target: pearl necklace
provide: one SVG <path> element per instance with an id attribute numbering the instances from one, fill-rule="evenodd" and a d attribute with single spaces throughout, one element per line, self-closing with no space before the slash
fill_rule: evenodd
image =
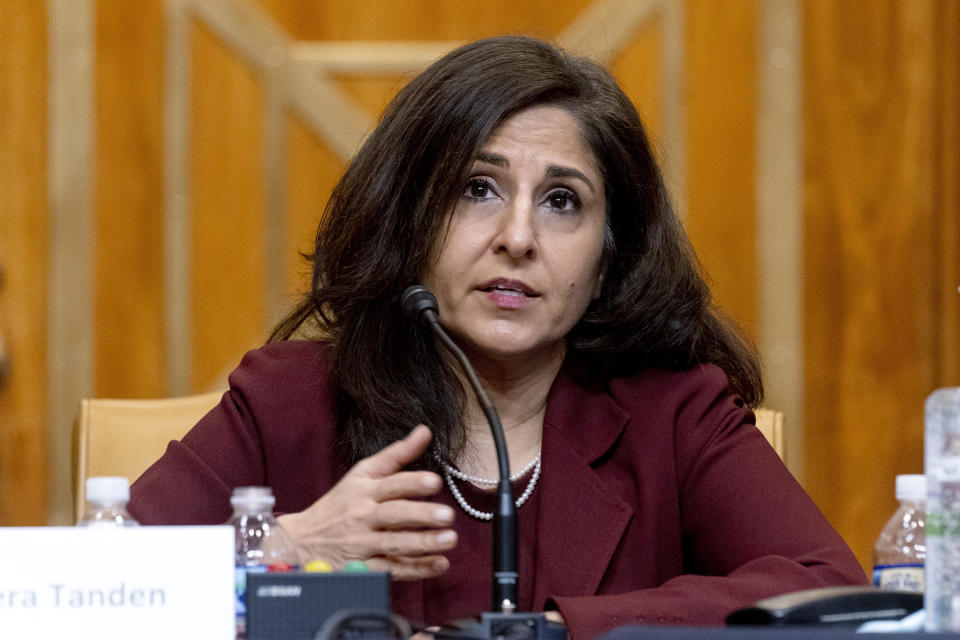
<path id="1" fill-rule="evenodd" d="M 476 484 L 481 484 L 489 486 L 497 485 L 500 481 L 480 478 L 466 474 L 441 459 L 445 479 L 455 499 L 460 506 L 468 515 L 481 520 L 492 520 L 494 512 L 484 512 L 474 508 L 469 504 L 456 485 L 454 477 Z M 521 470 L 509 478 L 511 481 L 515 481 L 524 475 L 533 467 L 533 474 L 524 491 L 514 504 L 518 509 L 528 500 L 536 485 L 541 472 L 541 458 L 540 453 Z"/>
<path id="2" fill-rule="evenodd" d="M 499 478 L 495 479 L 487 479 L 467 474 L 441 460 L 444 467 L 449 474 L 463 481 L 469 482 L 476 485 L 491 486 L 495 486 L 499 484 Z M 540 463 L 540 454 L 538 453 L 536 457 L 529 462 L 525 467 L 513 475 L 509 477 L 510 482 L 514 482 L 526 475 L 529 471 Z"/>

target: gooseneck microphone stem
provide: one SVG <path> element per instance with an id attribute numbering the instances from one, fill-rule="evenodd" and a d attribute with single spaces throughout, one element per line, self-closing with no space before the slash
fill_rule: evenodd
<path id="1" fill-rule="evenodd" d="M 437 302 L 434 296 L 422 286 L 413 285 L 404 292 L 401 299 L 404 310 L 429 326 L 432 332 L 441 343 L 458 361 L 472 388 L 490 427 L 498 460 L 499 478 L 497 493 L 497 503 L 493 518 L 493 595 L 492 610 L 511 615 L 516 611 L 518 601 L 517 516 L 509 476 L 510 467 L 505 437 L 497 411 L 486 393 L 466 355 L 453 341 L 439 323 Z"/>
<path id="2" fill-rule="evenodd" d="M 499 479 L 497 494 L 497 504 L 493 519 L 494 562 L 493 587 L 493 610 L 513 614 L 517 605 L 517 524 L 516 511 L 509 478 L 509 458 L 502 426 L 497 411 L 487 395 L 466 356 L 441 327 L 436 313 L 427 310 L 422 313 L 433 333 L 460 363 L 475 393 L 490 426 L 498 459 Z"/>
<path id="3" fill-rule="evenodd" d="M 424 315 L 434 335 L 440 340 L 444 347 L 450 351 L 459 362 L 465 373 L 491 428 L 497 454 L 500 477 L 506 475 L 509 479 L 509 460 L 502 425 L 495 407 L 490 400 L 465 354 L 448 335 L 439 323 L 437 315 L 428 309 Z"/>

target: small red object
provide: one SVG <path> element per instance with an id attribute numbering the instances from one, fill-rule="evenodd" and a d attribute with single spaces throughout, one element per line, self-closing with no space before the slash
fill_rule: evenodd
<path id="1" fill-rule="evenodd" d="M 268 572 L 288 572 L 293 570 L 293 566 L 289 563 L 280 561 L 268 565 Z"/>

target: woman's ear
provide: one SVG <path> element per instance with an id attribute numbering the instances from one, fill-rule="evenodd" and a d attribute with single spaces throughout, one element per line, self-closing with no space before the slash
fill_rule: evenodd
<path id="1" fill-rule="evenodd" d="M 599 260 L 597 279 L 592 295 L 592 302 L 599 298 L 602 292 L 603 285 L 607 270 L 612 259 L 615 243 L 609 217 L 609 210 L 604 225 L 604 232 L 603 243 Z"/>
<path id="2" fill-rule="evenodd" d="M 595 287 L 593 291 L 591 300 L 594 301 L 600 297 L 602 290 L 603 283 L 605 274 L 602 268 L 599 274 L 598 272 L 597 281 Z"/>

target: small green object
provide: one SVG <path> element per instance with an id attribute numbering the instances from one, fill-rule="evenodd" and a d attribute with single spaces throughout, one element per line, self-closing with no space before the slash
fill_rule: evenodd
<path id="1" fill-rule="evenodd" d="M 366 572 L 370 570 L 365 563 L 361 561 L 350 561 L 344 566 L 344 571 L 349 572 Z"/>

